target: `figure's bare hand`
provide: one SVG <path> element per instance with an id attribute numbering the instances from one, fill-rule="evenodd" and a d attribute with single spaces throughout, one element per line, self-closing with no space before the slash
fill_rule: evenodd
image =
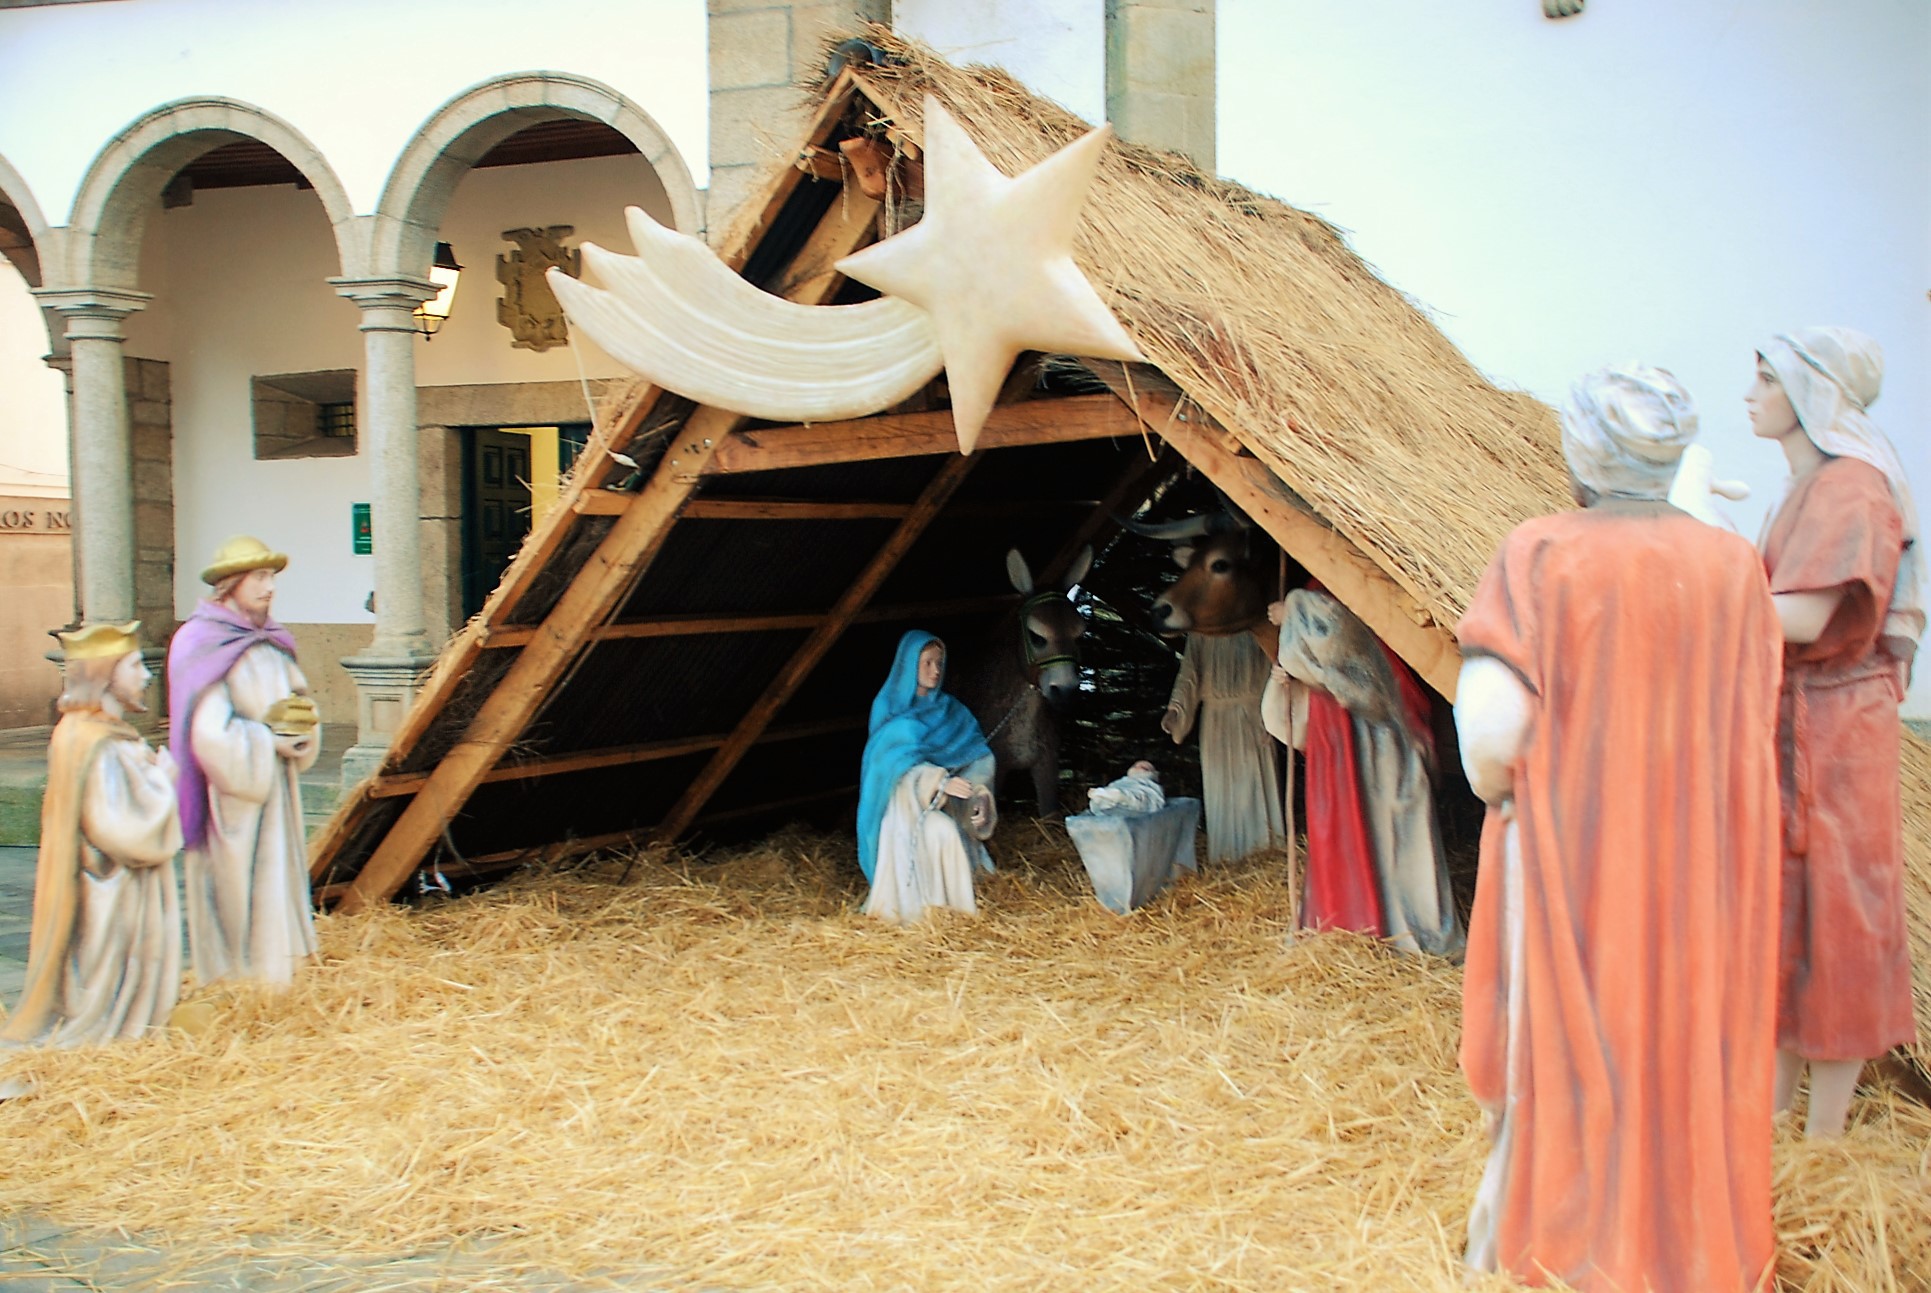
<path id="1" fill-rule="evenodd" d="M 961 777 L 954 776 L 947 779 L 942 788 L 947 796 L 961 800 L 970 798 L 973 792 L 971 784 Z"/>
<path id="2" fill-rule="evenodd" d="M 1271 603 L 1267 608 L 1267 618 L 1274 626 L 1281 626 L 1284 622 L 1286 610 L 1286 603 L 1284 599 Z"/>
<path id="3" fill-rule="evenodd" d="M 1176 745 L 1183 743 L 1191 726 L 1183 709 L 1178 705 L 1169 705 L 1161 723 L 1162 730 L 1168 733 Z"/>
<path id="4" fill-rule="evenodd" d="M 314 734 L 291 736 L 278 734 L 274 738 L 274 746 L 279 756 L 292 761 L 305 758 L 314 747 Z"/>

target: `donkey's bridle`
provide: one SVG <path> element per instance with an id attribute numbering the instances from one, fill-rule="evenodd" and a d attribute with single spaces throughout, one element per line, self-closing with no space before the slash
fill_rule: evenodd
<path id="1" fill-rule="evenodd" d="M 1054 591 L 1036 593 L 1029 597 L 1021 606 L 1018 618 L 1022 659 L 1027 670 L 1030 683 L 1036 688 L 1040 674 L 1049 666 L 1062 663 L 1077 667 L 1078 661 L 1076 654 L 1064 652 L 1036 658 L 1029 634 L 1028 621 L 1030 611 L 1034 608 L 1064 598 L 1062 593 Z"/>

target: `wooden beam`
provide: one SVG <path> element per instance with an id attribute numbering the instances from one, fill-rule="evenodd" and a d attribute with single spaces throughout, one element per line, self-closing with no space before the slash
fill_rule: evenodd
<path id="1" fill-rule="evenodd" d="M 685 508 L 683 519 L 727 520 L 807 520 L 902 519 L 910 512 L 910 503 L 796 501 L 768 499 L 725 499 L 697 498 Z"/>
<path id="2" fill-rule="evenodd" d="M 667 759 L 718 748 L 729 738 L 729 732 L 652 741 L 498 765 L 480 779 L 480 784 L 532 779 L 603 768 L 625 766 Z M 768 744 L 863 728 L 866 720 L 856 715 L 767 729 L 758 744 Z M 419 772 L 378 777 L 368 792 L 371 798 L 386 798 L 415 793 L 427 780 L 429 774 Z"/>
<path id="3" fill-rule="evenodd" d="M 1206 429 L 1200 422 L 1175 418 L 1152 425 L 1301 565 L 1356 614 L 1432 687 L 1452 702 L 1460 667 L 1460 651 L 1451 631 L 1435 623 L 1424 607 L 1356 546 L 1291 495 L 1264 462 L 1229 451 L 1220 432 Z"/>
<path id="4" fill-rule="evenodd" d="M 651 477 L 631 501 L 490 694 L 482 699 L 464 734 L 429 773 L 428 778 L 374 848 L 341 900 L 341 911 L 353 912 L 393 896 L 483 778 L 498 764 L 590 641 L 589 633 L 612 615 L 660 549 L 676 518 L 690 500 L 704 466 L 745 419 L 726 410 L 700 406 L 671 440 Z M 833 216 L 821 221 L 793 262 L 813 265 L 855 251 L 871 237 L 873 225 L 854 225 Z M 328 849 L 317 848 L 310 863 L 312 876 L 326 873 L 347 833 L 347 807 L 336 816 L 344 822 Z M 817 276 L 793 298 L 804 304 L 823 304 L 837 290 L 840 279 Z M 833 110 L 832 95 L 813 129 L 827 134 L 844 109 Z M 734 243 L 726 260 L 741 266 L 751 244 L 750 230 Z M 543 526 L 546 538 L 571 523 L 572 513 L 560 507 L 552 525 Z M 796 182 L 797 171 L 775 180 L 771 202 L 781 204 L 779 191 Z M 368 803 L 359 791 L 353 801 Z"/>
<path id="5" fill-rule="evenodd" d="M 588 641 L 604 641 L 727 633 L 815 629 L 825 622 L 828 613 L 807 612 L 774 614 L 674 615 L 603 625 L 587 634 Z M 950 599 L 866 608 L 853 617 L 853 623 L 891 622 L 1002 611 L 1020 600 L 1018 594 L 1006 593 L 979 597 Z M 490 635 L 486 647 L 523 647 L 533 641 L 539 629 L 534 626 L 509 626 Z"/>
<path id="6" fill-rule="evenodd" d="M 969 457 L 951 456 L 926 487 L 912 510 L 828 613 L 826 619 L 788 661 L 707 766 L 689 786 L 654 832 L 654 839 L 669 840 L 681 835 L 768 725 L 805 680 L 949 499 L 982 455 L 976 453 Z"/>
<path id="7" fill-rule="evenodd" d="M 956 454 L 959 445 L 949 409 L 794 426 L 737 431 L 707 461 L 702 474 L 717 475 L 927 455 Z M 1112 395 L 1088 395 L 1034 400 L 994 407 L 976 447 L 981 451 L 1140 434 L 1140 422 Z"/>
<path id="8" fill-rule="evenodd" d="M 1136 449 L 1125 469 L 1119 473 L 1103 498 L 1093 505 L 1092 511 L 1036 576 L 1038 587 L 1056 587 L 1081 550 L 1090 543 L 1096 546 L 1101 535 L 1119 527 L 1115 517 L 1132 515 L 1159 482 L 1175 470 L 1180 456 L 1169 445 L 1150 455 Z"/>

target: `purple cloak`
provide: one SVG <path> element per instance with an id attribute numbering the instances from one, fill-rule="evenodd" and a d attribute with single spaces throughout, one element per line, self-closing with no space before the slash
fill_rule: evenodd
<path id="1" fill-rule="evenodd" d="M 177 787 L 185 848 L 199 848 L 206 840 L 209 812 L 207 778 L 192 748 L 192 712 L 207 688 L 222 680 L 247 649 L 265 642 L 295 658 L 295 640 L 283 626 L 271 619 L 259 627 L 226 605 L 203 600 L 191 617 L 178 628 L 170 643 L 167 662 L 170 734 L 169 747 L 179 770 Z"/>

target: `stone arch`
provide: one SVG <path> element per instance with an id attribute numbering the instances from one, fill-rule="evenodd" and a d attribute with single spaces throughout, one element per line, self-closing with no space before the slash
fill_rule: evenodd
<path id="1" fill-rule="evenodd" d="M 13 263 L 31 288 L 42 286 L 41 258 L 47 243 L 48 228 L 40 209 L 24 179 L 4 156 L 0 156 L 0 209 L 0 245 L 0 253 Z"/>
<path id="2" fill-rule="evenodd" d="M 590 120 L 611 126 L 632 141 L 655 172 L 666 191 L 677 229 L 695 235 L 701 222 L 697 192 L 683 159 L 660 126 L 642 108 L 612 88 L 588 78 L 557 72 L 524 72 L 495 77 L 458 94 L 429 118 L 405 147 L 384 188 L 373 233 L 370 260 L 372 274 L 423 276 L 433 254 L 437 232 L 457 185 L 473 164 L 496 144 L 528 126 L 561 119 Z"/>
<path id="3" fill-rule="evenodd" d="M 254 106 L 225 97 L 178 100 L 150 111 L 119 133 L 93 162 L 82 182 L 69 223 L 65 276 L 74 286 L 131 289 L 137 286 L 138 260 L 144 228 L 165 184 L 185 165 L 214 148 L 246 137 L 272 147 L 303 174 L 320 200 L 334 232 L 342 273 L 355 273 L 363 261 L 357 243 L 358 223 L 348 195 L 323 155 L 304 135 L 282 120 Z"/>

